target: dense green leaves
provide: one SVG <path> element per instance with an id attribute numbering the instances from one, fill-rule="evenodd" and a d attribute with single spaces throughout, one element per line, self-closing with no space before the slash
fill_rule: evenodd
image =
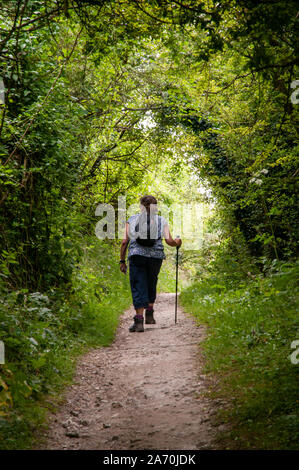
<path id="1" fill-rule="evenodd" d="M 298 234 L 296 187 L 298 175 L 298 105 L 291 97 L 298 70 L 295 27 L 297 8 L 295 1 L 235 1 L 47 0 L 12 0 L 1 3 L 0 14 L 0 82 L 5 88 L 5 103 L 0 105 L 0 285 L 3 292 L 2 314 L 4 318 L 1 332 L 7 342 L 10 356 L 21 363 L 1 379 L 0 402 L 10 406 L 12 398 L 8 385 L 13 388 L 14 403 L 46 391 L 43 373 L 35 379 L 30 374 L 36 369 L 43 371 L 51 361 L 45 351 L 52 342 L 62 347 L 65 336 L 55 336 L 61 325 L 73 336 L 95 314 L 98 296 L 109 296 L 109 280 L 95 280 L 93 272 L 78 276 L 78 263 L 88 270 L 82 247 L 82 239 L 94 232 L 96 205 L 102 201 L 116 205 L 118 196 L 126 194 L 128 206 L 146 191 L 154 191 L 163 203 L 199 201 L 205 198 L 214 205 L 218 221 L 210 226 L 212 238 L 221 233 L 225 244 L 219 248 L 223 261 L 220 278 L 214 278 L 206 288 L 221 294 L 223 290 L 238 286 L 244 272 L 273 270 L 281 260 L 292 260 L 296 253 Z M 258 326 L 256 337 L 246 330 L 241 335 L 246 346 L 264 340 L 264 331 Z M 248 302 L 246 286 L 240 286 L 237 294 L 240 304 Z M 70 299 L 75 303 L 82 297 L 83 304 L 74 312 L 67 307 Z M 191 257 L 188 267 L 194 272 L 197 260 Z M 222 267 L 230 264 L 236 268 L 234 274 Z M 60 298 L 61 288 L 67 293 L 64 304 Z M 51 292 L 51 306 L 44 300 Z M 28 370 L 21 365 L 26 358 Z M 57 314 L 55 301 L 62 310 Z M 96 282 L 98 289 L 97 296 L 93 290 Z M 93 301 L 86 302 L 87 292 Z M 236 300 L 229 295 L 229 303 Z"/>
<path id="2" fill-rule="evenodd" d="M 291 362 L 291 344 L 298 337 L 297 292 L 296 283 L 298 275 L 298 266 L 291 263 L 272 263 L 270 276 L 265 277 L 255 272 L 248 272 L 248 259 L 245 252 L 241 250 L 242 243 L 239 234 L 234 234 L 230 239 L 222 240 L 217 247 L 207 246 L 203 259 L 197 259 L 198 267 L 198 274 L 191 285 L 181 293 L 180 299 L 184 307 L 195 315 L 199 323 L 205 322 L 209 327 L 207 338 L 203 346 L 206 360 L 206 371 L 218 375 L 211 395 L 231 405 L 218 410 L 218 420 L 228 424 L 228 431 L 222 434 L 220 446 L 230 449 L 298 449 L 298 366 Z"/>
<path id="3" fill-rule="evenodd" d="M 39 287 L 69 279 L 72 262 L 70 250 L 64 253 L 63 238 L 76 229 L 69 214 L 71 210 L 91 216 L 97 203 L 103 201 L 115 203 L 119 194 L 138 192 L 138 184 L 144 184 L 152 168 L 165 158 L 169 148 L 176 146 L 176 151 L 210 188 L 217 199 L 228 204 L 254 255 L 288 259 L 294 253 L 297 234 L 294 193 L 296 170 L 296 110 L 290 99 L 291 83 L 295 77 L 294 2 L 277 14 L 277 5 L 225 2 L 220 12 L 214 2 L 128 2 L 82 1 L 78 2 L 38 1 L 8 2 L 2 14 L 2 60 L 0 73 L 6 87 L 6 102 L 2 110 L 1 139 L 1 245 L 16 261 L 10 264 L 11 275 L 5 274 L 12 286 Z M 178 150 L 182 133 L 189 142 Z"/>

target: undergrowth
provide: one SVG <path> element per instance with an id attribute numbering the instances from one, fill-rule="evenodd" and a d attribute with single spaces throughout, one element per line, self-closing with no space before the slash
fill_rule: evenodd
<path id="1" fill-rule="evenodd" d="M 0 303 L 0 339 L 5 343 L 5 364 L 0 365 L 0 449 L 27 449 L 32 447 L 41 427 L 43 427 L 48 410 L 56 406 L 59 394 L 72 379 L 76 357 L 90 347 L 109 345 L 114 337 L 119 315 L 131 302 L 127 280 L 119 270 L 119 247 L 112 244 L 88 239 L 82 243 L 82 257 L 79 265 L 74 270 L 72 282 L 58 289 L 53 289 L 47 292 L 30 292 L 26 289 L 10 292 L 2 289 Z"/>
<path id="2" fill-rule="evenodd" d="M 231 430 L 221 436 L 220 445 L 229 449 L 298 449 L 299 435 L 298 384 L 299 364 L 292 363 L 291 354 L 295 352 L 291 347 L 292 342 L 299 339 L 297 303 L 298 290 L 296 284 L 298 273 L 298 264 L 275 261 L 261 273 L 245 255 L 242 259 L 230 248 L 220 245 L 214 254 L 201 253 L 198 257 L 198 271 L 191 284 L 181 293 L 180 300 L 183 307 L 194 315 L 197 321 L 207 325 L 207 339 L 202 343 L 206 364 L 206 370 L 217 376 L 217 383 L 212 390 L 212 396 L 225 398 L 229 403 L 228 409 L 219 410 L 219 420 L 231 424 Z"/>

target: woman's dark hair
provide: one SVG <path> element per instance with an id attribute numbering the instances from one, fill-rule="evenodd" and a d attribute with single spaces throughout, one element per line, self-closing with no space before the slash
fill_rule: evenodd
<path id="1" fill-rule="evenodd" d="M 151 195 L 144 195 L 140 200 L 140 204 L 144 206 L 149 213 L 150 209 L 151 204 L 157 205 L 157 201 L 155 197 Z"/>

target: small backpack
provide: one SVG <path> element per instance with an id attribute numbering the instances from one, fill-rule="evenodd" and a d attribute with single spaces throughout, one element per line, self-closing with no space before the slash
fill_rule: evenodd
<path id="1" fill-rule="evenodd" d="M 135 232 L 139 232 L 141 234 L 136 239 L 136 241 L 139 245 L 147 247 L 152 247 L 157 240 L 161 239 L 161 218 L 159 217 L 151 216 L 148 212 L 144 212 L 139 215 L 135 227 Z M 155 238 L 151 238 L 151 231 L 152 229 L 152 235 L 155 234 L 158 236 Z M 158 227 L 156 220 L 158 217 Z"/>

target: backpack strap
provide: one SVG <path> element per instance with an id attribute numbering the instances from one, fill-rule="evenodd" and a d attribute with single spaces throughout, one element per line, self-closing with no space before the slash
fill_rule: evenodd
<path id="1" fill-rule="evenodd" d="M 161 220 L 161 216 L 158 215 L 158 240 L 161 239 L 162 239 L 161 226 L 162 224 Z"/>
<path id="2" fill-rule="evenodd" d="M 162 225 L 161 216 L 158 215 L 158 231 L 157 236 L 158 234 L 157 240 L 162 239 L 162 235 L 161 228 Z M 135 232 L 139 232 L 139 219 L 140 215 L 138 215 L 137 224 L 135 226 Z M 147 218 L 147 224 L 148 222 L 148 216 Z"/>

